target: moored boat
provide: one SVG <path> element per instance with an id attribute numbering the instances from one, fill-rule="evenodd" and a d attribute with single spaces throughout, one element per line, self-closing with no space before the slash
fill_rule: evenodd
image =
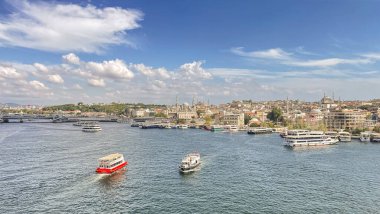
<path id="1" fill-rule="evenodd" d="M 217 132 L 225 130 L 224 129 L 222 126 L 218 125 L 212 125 L 211 127 L 211 131 L 213 132 Z"/>
<path id="2" fill-rule="evenodd" d="M 373 133 L 370 139 L 371 142 L 374 142 L 379 143 L 380 141 L 380 133 Z"/>
<path id="3" fill-rule="evenodd" d="M 258 128 L 253 128 L 249 129 L 247 133 L 250 134 L 268 134 L 273 132 L 273 129 L 264 127 L 256 127 Z"/>
<path id="4" fill-rule="evenodd" d="M 288 134 L 285 138 L 285 140 L 284 145 L 287 146 L 291 147 L 306 146 L 319 146 L 332 145 L 337 143 L 339 139 L 332 138 L 329 136 L 320 131 L 295 130 L 290 130 L 289 129 Z"/>
<path id="5" fill-rule="evenodd" d="M 124 168 L 128 163 L 129 162 L 125 161 L 123 155 L 118 153 L 114 153 L 98 159 L 98 167 L 96 170 L 97 173 L 102 174 L 111 174 L 119 170 Z"/>
<path id="6" fill-rule="evenodd" d="M 185 124 L 181 124 L 177 126 L 179 130 L 180 129 L 188 129 L 188 125 Z"/>
<path id="7" fill-rule="evenodd" d="M 183 158 L 179 167 L 179 171 L 182 173 L 192 172 L 193 170 L 201 164 L 200 157 L 200 153 L 198 153 L 194 152 L 187 155 Z"/>
<path id="8" fill-rule="evenodd" d="M 351 134 L 349 132 L 341 131 L 338 133 L 338 138 L 340 142 L 350 142 L 351 140 Z"/>
<path id="9" fill-rule="evenodd" d="M 360 138 L 359 138 L 361 142 L 370 142 L 371 134 L 372 133 L 367 131 L 365 132 L 361 132 L 360 134 Z"/>

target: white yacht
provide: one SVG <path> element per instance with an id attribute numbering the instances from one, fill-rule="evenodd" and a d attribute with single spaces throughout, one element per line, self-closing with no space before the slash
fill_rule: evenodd
<path id="1" fill-rule="evenodd" d="M 102 130 L 100 126 L 98 126 L 100 125 L 96 123 L 93 123 L 89 124 L 85 124 L 87 125 L 83 126 L 82 131 L 85 132 L 97 132 Z"/>
<path id="2" fill-rule="evenodd" d="M 179 171 L 182 173 L 192 172 L 195 168 L 201 164 L 200 158 L 200 154 L 198 153 L 190 153 L 183 158 L 179 167 Z"/>
<path id="3" fill-rule="evenodd" d="M 178 124 L 178 129 L 188 129 L 188 125 L 184 124 L 180 124 L 179 126 Z"/>
<path id="4" fill-rule="evenodd" d="M 338 132 L 334 131 L 327 131 L 326 130 L 325 135 L 327 135 L 334 139 L 339 139 L 338 136 L 339 138 Z"/>
<path id="5" fill-rule="evenodd" d="M 349 132 L 341 131 L 338 133 L 338 138 L 340 142 L 351 142 L 351 134 Z"/>
<path id="6" fill-rule="evenodd" d="M 361 132 L 360 135 L 360 141 L 363 142 L 370 142 L 371 132 L 365 131 L 367 132 Z"/>
<path id="7" fill-rule="evenodd" d="M 289 129 L 288 134 L 285 138 L 285 140 L 284 145 L 287 146 L 291 147 L 304 146 L 320 146 L 336 144 L 338 141 L 338 139 L 331 138 L 330 136 L 326 135 L 321 131 L 309 131 L 305 132 L 305 130 L 290 130 Z"/>

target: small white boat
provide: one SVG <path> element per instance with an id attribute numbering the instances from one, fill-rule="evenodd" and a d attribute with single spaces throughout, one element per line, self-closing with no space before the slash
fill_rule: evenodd
<path id="1" fill-rule="evenodd" d="M 192 172 L 193 170 L 201 164 L 200 158 L 200 154 L 198 153 L 190 153 L 183 158 L 179 167 L 179 171 L 182 173 Z"/>
<path id="2" fill-rule="evenodd" d="M 235 125 L 227 125 L 226 127 L 225 125 L 225 130 L 229 132 L 238 132 L 239 130 L 237 126 Z"/>
<path id="3" fill-rule="evenodd" d="M 338 138 L 340 142 L 351 142 L 351 134 L 349 132 L 341 131 L 338 133 Z"/>
<path id="4" fill-rule="evenodd" d="M 178 129 L 188 129 L 188 125 L 184 124 L 180 124 L 182 125 L 178 125 Z"/>
<path id="5" fill-rule="evenodd" d="M 371 142 L 374 142 L 379 143 L 380 141 L 380 133 L 373 133 L 371 138 Z"/>
<path id="6" fill-rule="evenodd" d="M 365 131 L 367 132 L 361 132 L 360 135 L 360 141 L 363 142 L 370 142 L 371 132 Z"/>
<path id="7" fill-rule="evenodd" d="M 260 127 L 256 127 L 258 128 L 253 128 L 249 129 L 247 133 L 250 134 L 269 134 L 273 132 L 273 129 L 272 128 Z"/>
<path id="8" fill-rule="evenodd" d="M 83 126 L 82 131 L 85 132 L 98 132 L 102 130 L 100 126 L 98 124 L 94 123 L 90 124 L 85 124 L 87 125 Z"/>
<path id="9" fill-rule="evenodd" d="M 85 121 L 77 121 L 77 122 L 72 125 L 75 126 L 83 126 L 89 123 Z"/>

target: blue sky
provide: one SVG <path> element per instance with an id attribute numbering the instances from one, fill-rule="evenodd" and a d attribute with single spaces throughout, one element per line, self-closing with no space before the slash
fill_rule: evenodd
<path id="1" fill-rule="evenodd" d="M 380 13 L 380 1 L 245 1 L 143 1 L 139 0 L 123 1 L 0 1 L 0 102 L 14 102 L 26 104 L 54 104 L 80 102 L 140 102 L 173 103 L 177 94 L 182 102 L 189 102 L 193 96 L 200 100 L 210 100 L 214 103 L 227 102 L 236 99 L 269 100 L 290 98 L 311 101 L 319 100 L 324 93 L 336 95 L 345 100 L 380 98 L 377 88 L 380 77 L 379 65 L 380 55 Z"/>

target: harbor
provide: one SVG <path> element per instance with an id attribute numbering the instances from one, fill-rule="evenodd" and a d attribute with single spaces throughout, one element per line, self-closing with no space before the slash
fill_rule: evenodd
<path id="1" fill-rule="evenodd" d="M 287 212 L 300 213 L 311 212 L 360 213 L 365 212 L 376 213 L 380 204 L 376 199 L 380 197 L 380 170 L 378 166 L 380 145 L 375 143 L 362 143 L 357 140 L 326 147 L 302 147 L 293 149 L 283 146 L 283 139 L 277 134 L 249 135 L 243 131 L 231 134 L 224 132 L 213 132 L 197 129 L 153 129 L 145 130 L 121 123 L 101 123 L 102 131 L 90 134 L 83 133 L 80 128 L 69 123 L 53 124 L 42 124 L 24 123 L 22 124 L 1 124 L 0 140 L 3 150 L 0 161 L 6 163 L 0 176 L 2 191 L 1 211 L 5 213 L 56 212 L 76 212 L 81 209 L 96 213 L 109 212 L 142 213 L 147 211 L 157 213 L 169 210 L 176 213 L 191 212 L 209 212 L 228 213 L 236 211 L 264 213 L 269 211 L 279 213 Z M 128 162 L 127 170 L 110 176 L 98 175 L 95 171 L 99 158 L 112 153 L 122 153 Z M 183 157 L 194 151 L 198 151 L 202 157 L 202 163 L 197 171 L 183 175 L 178 172 L 178 166 Z M 224 206 L 220 206 L 220 200 L 226 201 Z M 299 203 L 306 200 L 314 203 Z M 102 206 L 98 206 L 98 201 L 102 201 Z M 331 194 L 325 193 L 331 190 Z"/>

